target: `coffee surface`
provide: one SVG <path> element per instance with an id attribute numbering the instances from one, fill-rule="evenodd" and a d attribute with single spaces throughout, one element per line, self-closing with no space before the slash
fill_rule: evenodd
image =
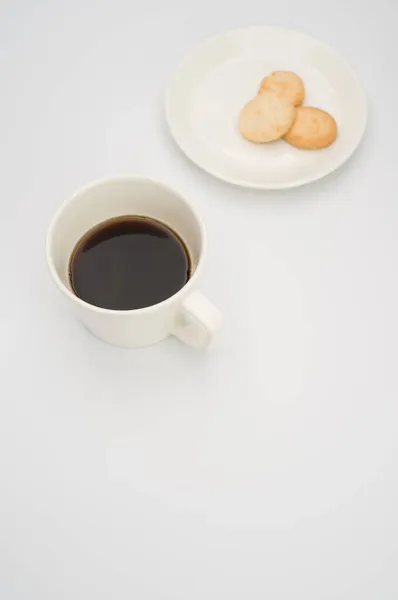
<path id="1" fill-rule="evenodd" d="M 111 219 L 99 224 L 87 232 L 77 244 L 70 259 L 69 270 L 70 283 L 75 294 L 87 303 L 103 308 L 115 310 L 131 310 L 151 306 L 163 301 L 175 294 L 187 283 L 191 272 L 190 258 L 184 243 L 179 236 L 166 225 L 152 218 L 133 216 L 124 216 Z"/>

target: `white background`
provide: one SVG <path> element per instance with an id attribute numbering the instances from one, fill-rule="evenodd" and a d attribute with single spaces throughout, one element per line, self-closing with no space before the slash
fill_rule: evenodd
<path id="1" fill-rule="evenodd" d="M 392 600 L 398 597 L 397 316 L 398 201 L 397 192 L 397 4 L 394 0 L 321 2 L 317 0 L 220 2 L 104 0 L 2 0 L 0 7 L 0 201 L 1 205 L 0 386 L 0 600 Z M 176 63 L 193 45 L 220 31 L 248 25 L 277 25 L 296 28 L 332 45 L 352 63 L 367 89 L 371 117 L 363 145 L 341 171 L 311 186 L 286 192 L 251 192 L 217 181 L 190 164 L 170 140 L 163 118 L 164 89 Z M 225 314 L 225 328 L 209 354 L 196 354 L 172 339 L 147 350 L 129 351 L 109 347 L 90 336 L 70 314 L 47 274 L 44 252 L 45 230 L 60 202 L 89 180 L 121 173 L 139 173 L 162 179 L 187 196 L 199 209 L 209 228 L 209 256 L 202 287 Z"/>

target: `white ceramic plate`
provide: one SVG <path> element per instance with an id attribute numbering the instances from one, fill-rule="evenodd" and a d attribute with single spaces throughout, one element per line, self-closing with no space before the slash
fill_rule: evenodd
<path id="1" fill-rule="evenodd" d="M 367 103 L 363 89 L 351 67 L 331 48 L 301 33 L 277 28 L 250 28 L 228 32 L 210 39 L 190 53 L 175 71 L 166 94 L 166 116 L 172 135 L 185 154 L 202 169 L 223 180 L 242 186 L 269 189 L 287 188 L 302 185 L 321 178 L 338 168 L 349 158 L 360 142 L 365 128 L 367 116 Z M 303 78 L 306 88 L 305 105 L 312 105 L 330 112 L 336 119 L 339 129 L 338 139 L 331 147 L 317 152 L 295 149 L 282 140 L 268 144 L 258 145 L 250 143 L 241 137 L 237 124 L 239 110 L 254 96 L 263 77 L 273 70 L 293 70 Z"/>

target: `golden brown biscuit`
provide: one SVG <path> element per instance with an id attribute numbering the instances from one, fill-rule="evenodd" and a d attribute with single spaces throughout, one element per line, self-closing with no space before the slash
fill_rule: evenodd
<path id="1" fill-rule="evenodd" d="M 263 79 L 259 89 L 259 94 L 266 90 L 272 90 L 280 97 L 288 100 L 295 106 L 300 106 L 304 100 L 305 90 L 302 79 L 294 73 L 289 71 L 275 71 Z"/>
<path id="2" fill-rule="evenodd" d="M 297 112 L 296 119 L 292 127 L 284 138 L 288 143 L 298 148 L 312 150 L 324 148 L 330 145 L 336 140 L 337 134 L 337 124 L 333 117 L 328 113 L 317 108 L 309 107 L 298 107 Z"/>
<path id="3" fill-rule="evenodd" d="M 239 128 L 242 135 L 250 141 L 258 143 L 267 142 L 279 139 L 285 135 L 291 127 L 294 121 L 296 110 L 291 103 L 284 99 L 278 97 L 274 92 L 267 90 L 250 101 L 242 110 L 239 117 Z"/>

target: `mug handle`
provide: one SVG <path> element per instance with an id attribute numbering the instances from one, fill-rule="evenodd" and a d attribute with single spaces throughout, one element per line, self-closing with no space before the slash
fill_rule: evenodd
<path id="1" fill-rule="evenodd" d="M 182 303 L 177 314 L 177 318 L 171 333 L 186 344 L 195 348 L 206 348 L 211 342 L 214 334 L 221 325 L 222 321 L 222 316 L 220 311 L 199 291 L 195 291 L 188 296 Z"/>

